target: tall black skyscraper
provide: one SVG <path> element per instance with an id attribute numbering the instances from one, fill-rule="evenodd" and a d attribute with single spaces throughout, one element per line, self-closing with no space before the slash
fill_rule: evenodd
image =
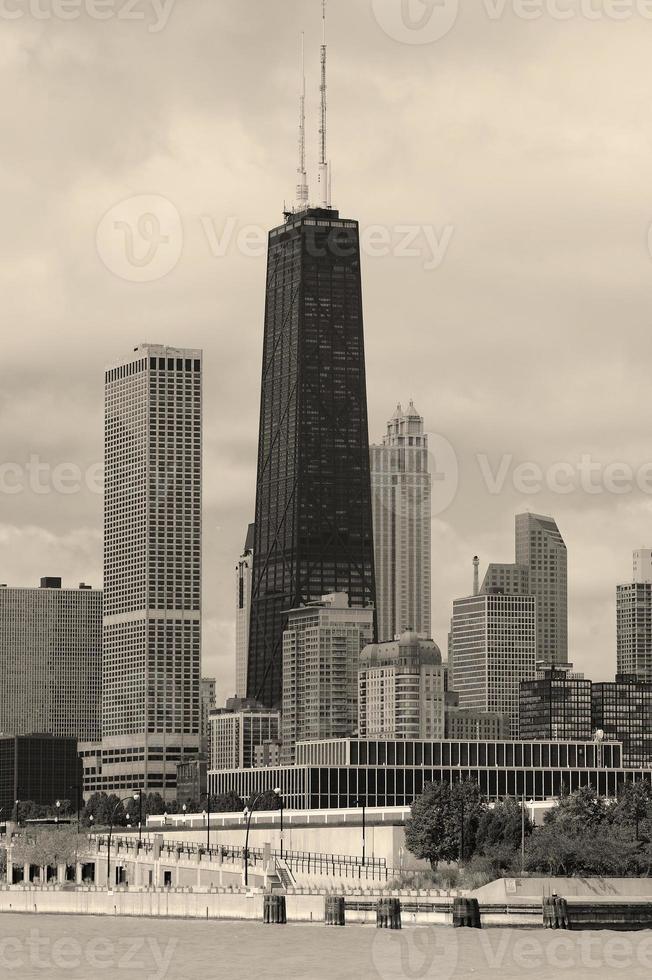
<path id="1" fill-rule="evenodd" d="M 348 592 L 352 606 L 375 604 L 371 495 L 358 223 L 340 219 L 337 210 L 307 209 L 271 232 L 269 242 L 256 505 L 254 557 L 248 677 L 248 695 L 271 706 L 281 702 L 282 635 L 289 610 L 330 592 Z"/>
<path id="2" fill-rule="evenodd" d="M 282 637 L 288 610 L 332 592 L 347 592 L 352 606 L 375 605 L 375 590 L 359 230 L 357 222 L 343 219 L 331 206 L 325 140 L 326 48 L 322 48 L 322 105 L 320 185 L 321 206 L 309 208 L 305 166 L 302 95 L 302 131 L 297 210 L 286 214 L 286 223 L 272 230 L 269 236 L 256 503 L 254 555 L 247 694 L 270 706 L 280 705 L 282 692 Z"/>

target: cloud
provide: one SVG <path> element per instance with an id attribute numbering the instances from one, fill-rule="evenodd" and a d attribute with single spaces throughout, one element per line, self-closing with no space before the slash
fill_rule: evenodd
<path id="1" fill-rule="evenodd" d="M 454 226 L 454 236 L 442 267 L 426 272 L 422 259 L 365 256 L 363 264 L 371 437 L 378 440 L 395 403 L 413 396 L 430 430 L 447 436 L 460 460 L 460 490 L 434 538 L 433 594 L 437 639 L 444 646 L 451 599 L 469 589 L 471 555 L 508 560 L 513 549 L 513 514 L 525 501 L 512 487 L 492 497 L 478 478 L 477 453 L 548 465 L 589 454 L 638 466 L 649 458 L 650 260 L 646 236 L 651 220 L 649 124 L 649 22 L 602 23 L 487 19 L 483 5 L 463 4 L 457 26 L 439 42 L 418 47 L 393 41 L 374 20 L 370 3 L 332 2 L 329 107 L 335 200 L 345 214 L 371 224 Z M 310 169 L 314 187 L 319 30 L 318 10 L 296 0 L 195 0 L 177 5 L 165 30 L 153 35 L 142 22 L 23 20 L 3 23 L 0 43 L 3 149 L 0 174 L 5 191 L 0 239 L 0 287 L 3 297 L 3 349 L 0 430 L 4 460 L 25 460 L 34 451 L 54 464 L 68 459 L 83 467 L 102 456 L 103 366 L 143 340 L 201 347 L 205 350 L 205 601 L 207 662 L 229 683 L 226 665 L 233 656 L 233 567 L 253 515 L 265 265 L 233 245 L 221 258 L 212 254 L 201 221 L 207 216 L 220 231 L 230 219 L 268 229 L 295 192 L 297 30 L 307 28 Z M 529 503 L 556 516 L 568 543 L 571 565 L 571 657 L 588 672 L 614 673 L 615 639 L 610 609 L 616 581 L 629 574 L 630 548 L 652 541 L 648 498 L 543 494 Z M 1 498 L 2 518 L 18 537 L 2 545 L 3 580 L 30 585 L 41 571 L 100 581 L 101 506 L 96 496 L 82 492 L 74 498 L 28 494 Z M 147 285 L 121 281 L 102 264 L 94 244 L 98 222 L 115 203 L 135 194 L 161 194 L 174 204 L 183 219 L 184 243 L 180 262 L 168 276 Z"/>

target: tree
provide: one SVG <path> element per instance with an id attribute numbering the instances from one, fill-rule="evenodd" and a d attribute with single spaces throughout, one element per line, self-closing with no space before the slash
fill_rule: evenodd
<path id="1" fill-rule="evenodd" d="M 428 784 L 421 795 L 412 806 L 411 815 L 406 824 L 406 846 L 416 857 L 430 861 L 431 866 L 435 871 L 440 861 L 450 861 L 470 856 L 474 851 L 478 826 L 484 810 L 480 797 L 479 787 L 471 781 L 461 781 L 451 786 L 444 782 Z"/>
<path id="2" fill-rule="evenodd" d="M 500 866 L 504 866 L 507 854 L 515 855 L 521 847 L 523 828 L 527 839 L 532 833 L 532 824 L 526 813 L 524 822 L 521 804 L 512 798 L 497 803 L 493 808 L 485 810 L 480 820 L 476 840 L 477 848 L 480 854 L 495 857 L 500 856 Z"/>
<path id="3" fill-rule="evenodd" d="M 15 840 L 12 845 L 12 855 L 14 862 L 21 864 L 30 864 L 40 867 L 56 867 L 60 865 L 72 865 L 76 863 L 80 852 L 87 846 L 84 837 L 77 834 L 75 830 L 68 826 L 58 827 L 49 826 L 35 829 Z"/>
<path id="4" fill-rule="evenodd" d="M 84 826 L 92 826 L 96 829 L 100 827 L 108 827 L 112 822 L 114 826 L 124 826 L 126 822 L 126 812 L 123 804 L 118 796 L 114 794 L 109 795 L 103 793 L 95 793 L 90 797 L 83 810 L 81 816 Z M 133 818 L 132 808 L 138 803 L 128 803 L 130 814 Z M 89 820 L 92 815 L 93 821 Z"/>
<path id="5" fill-rule="evenodd" d="M 526 870 L 538 871 L 553 875 L 569 876 L 576 875 L 626 876 L 639 874 L 649 862 L 629 833 L 605 821 L 596 828 L 581 828 L 578 824 L 570 829 L 562 823 L 552 822 L 536 830 L 528 841 L 526 849 Z"/>
<path id="6" fill-rule="evenodd" d="M 652 810 L 652 787 L 646 779 L 638 782 L 628 782 L 621 786 L 617 803 L 610 808 L 609 817 L 614 825 L 632 828 L 637 842 L 641 839 L 640 829 L 643 821 L 649 821 Z M 644 829 L 643 837 L 649 841 L 649 824 Z"/>
<path id="7" fill-rule="evenodd" d="M 587 785 L 576 790 L 572 793 L 563 795 L 559 798 L 557 806 L 546 813 L 544 820 L 545 825 L 555 824 L 558 828 L 562 828 L 572 834 L 580 830 L 589 829 L 594 830 L 601 825 L 607 816 L 608 810 L 604 799 L 598 796 L 597 792 L 592 787 Z"/>
<path id="8" fill-rule="evenodd" d="M 244 801 L 233 790 L 212 798 L 211 804 L 211 812 L 218 813 L 223 812 L 227 813 L 232 812 L 242 812 L 244 809 Z"/>
<path id="9" fill-rule="evenodd" d="M 160 815 L 166 812 L 166 805 L 165 801 L 160 793 L 149 793 L 143 795 L 142 807 L 143 819 L 148 815 Z"/>
<path id="10" fill-rule="evenodd" d="M 256 810 L 261 811 L 276 811 L 280 809 L 281 803 L 279 795 L 272 790 L 269 790 L 261 795 L 256 805 Z"/>

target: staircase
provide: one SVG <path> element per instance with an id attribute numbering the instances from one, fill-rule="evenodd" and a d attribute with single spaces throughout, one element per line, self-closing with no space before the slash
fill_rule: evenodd
<path id="1" fill-rule="evenodd" d="M 268 883 L 272 892 L 285 892 L 296 884 L 294 877 L 284 861 L 275 858 L 275 865 L 274 870 L 268 873 Z"/>

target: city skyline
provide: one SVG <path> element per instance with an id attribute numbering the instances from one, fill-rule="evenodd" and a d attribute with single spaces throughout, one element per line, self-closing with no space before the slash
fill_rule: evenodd
<path id="1" fill-rule="evenodd" d="M 480 45 L 480 22 L 469 12 L 444 42 L 415 48 L 388 37 L 366 9 L 347 9 L 331 4 L 339 70 L 331 80 L 336 196 L 344 211 L 357 211 L 367 232 L 376 223 L 391 234 L 390 255 L 363 254 L 371 439 L 378 437 L 397 399 L 413 397 L 432 432 L 453 444 L 460 468 L 459 491 L 449 509 L 434 516 L 433 636 L 443 646 L 452 598 L 470 593 L 470 559 L 511 561 L 513 514 L 525 506 L 556 518 L 569 550 L 569 655 L 578 668 L 596 679 L 613 677 L 615 658 L 615 585 L 629 580 L 632 549 L 650 545 L 650 499 L 644 493 L 521 493 L 513 484 L 514 467 L 528 461 L 547 468 L 589 454 L 604 467 L 621 460 L 637 468 L 650 459 L 646 433 L 636 406 L 646 395 L 643 367 L 650 345 L 646 290 L 652 268 L 644 239 L 651 216 L 642 204 L 649 166 L 636 121 L 649 68 L 635 20 L 604 36 L 588 23 L 493 24 L 499 54 Z M 73 35 L 93 55 L 101 43 L 120 55 L 138 111 L 123 117 L 124 139 L 117 142 L 92 124 L 86 97 L 63 65 L 58 80 L 68 97 L 52 109 L 34 95 L 49 82 L 48 58 L 36 59 L 34 79 L 27 79 L 21 53 L 29 43 L 44 54 L 46 45 L 29 19 L 16 25 L 3 69 L 11 91 L 29 91 L 33 104 L 8 121 L 6 162 L 12 191 L 8 226 L 22 229 L 3 240 L 8 308 L 7 366 L 0 426 L 7 462 L 23 470 L 33 455 L 51 468 L 70 462 L 86 473 L 101 460 L 101 379 L 103 366 L 144 339 L 205 348 L 207 361 L 205 673 L 217 674 L 220 696 L 234 690 L 232 570 L 253 512 L 257 405 L 259 359 L 264 258 L 232 245 L 223 259 L 211 254 L 199 215 L 222 237 L 228 221 L 271 228 L 292 196 L 295 76 L 294 39 L 304 6 L 237 8 L 227 2 L 217 12 L 201 2 L 185 18 L 186 33 L 160 31 L 145 53 L 137 25 L 49 24 L 64 51 Z M 101 585 L 101 497 L 96 493 L 40 493 L 26 486 L 23 493 L 4 493 L 0 545 L 1 579 L 15 586 L 30 586 L 43 572 Z M 147 190 L 172 202 L 184 219 L 186 245 L 178 267 L 153 283 L 128 282 L 107 268 L 94 246 L 99 221 L 115 204 Z M 446 258 L 438 269 L 423 269 L 427 256 L 397 256 L 397 227 L 456 227 Z M 109 85 L 109 69 L 99 56 L 97 77 L 90 79 L 92 112 L 124 112 L 124 98 Z M 238 31 L 246 35 L 268 85 L 255 84 L 229 48 Z M 589 93 L 575 65 L 597 43 L 608 66 Z M 503 74 L 479 91 L 475 77 L 464 78 L 469 45 L 483 72 L 508 50 Z M 503 492 L 491 494 L 477 457 L 487 455 L 494 475 L 504 454 L 513 457 Z M 313 117 L 318 79 L 315 23 L 307 48 L 308 89 Z M 384 122 L 390 119 L 411 153 L 387 158 Z M 227 108 L 199 96 L 230 87 L 237 102 L 238 125 Z M 46 181 L 40 140 L 46 139 L 61 185 Z M 284 65 L 265 37 L 292 40 Z M 70 138 L 48 139 L 49 125 Z M 308 165 L 315 192 L 314 147 Z M 143 105 L 152 126 L 142 133 Z M 405 308 L 395 309 L 394 295 L 405 297 Z M 618 194 L 620 214 L 607 202 Z M 480 110 L 486 137 L 477 135 Z M 398 97 L 406 112 L 392 112 Z M 161 58 L 170 72 L 160 79 Z M 32 342 L 26 365 L 25 336 Z M 406 80 L 397 97 L 396 78 Z"/>

